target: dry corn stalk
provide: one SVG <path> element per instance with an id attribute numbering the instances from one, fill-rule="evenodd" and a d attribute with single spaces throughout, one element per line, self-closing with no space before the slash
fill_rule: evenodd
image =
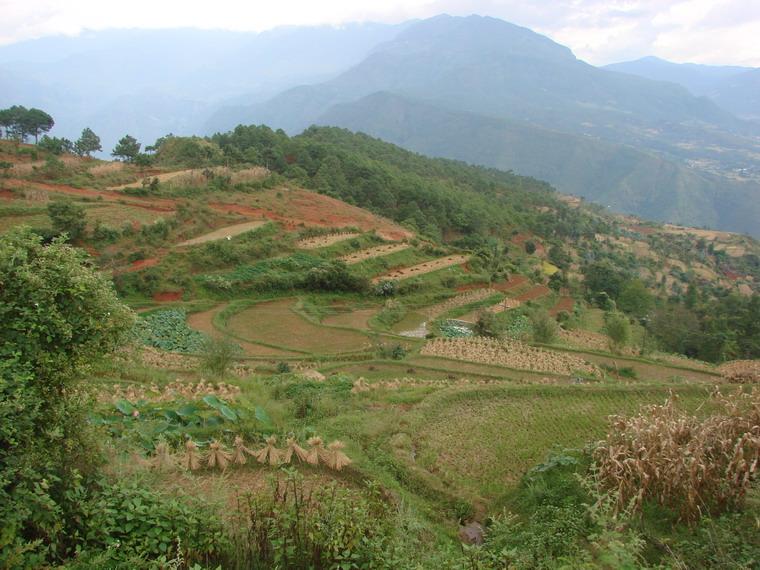
<path id="1" fill-rule="evenodd" d="M 212 468 L 217 467 L 220 469 L 225 470 L 231 459 L 231 453 L 223 448 L 218 441 L 215 440 L 210 443 L 208 455 L 206 459 L 208 467 Z"/>
<path id="2" fill-rule="evenodd" d="M 296 439 L 291 437 L 292 438 L 287 438 L 286 443 L 287 447 L 282 454 L 282 462 L 288 464 L 291 462 L 294 454 L 301 462 L 308 462 L 308 452 L 297 443 Z"/>
<path id="3" fill-rule="evenodd" d="M 253 453 L 258 462 L 263 463 L 268 463 L 271 465 L 277 465 L 280 461 L 280 451 L 276 447 L 277 439 L 274 435 L 266 438 L 265 441 L 266 444 L 264 448 Z"/>
<path id="4" fill-rule="evenodd" d="M 202 458 L 196 443 L 192 439 L 188 439 L 185 443 L 185 453 L 182 459 L 182 464 L 184 468 L 191 471 L 199 469 L 201 465 L 201 460 Z"/>
<path id="5" fill-rule="evenodd" d="M 351 463 L 350 458 L 341 450 L 345 448 L 345 444 L 337 440 L 332 442 L 327 446 L 326 457 L 326 463 L 329 468 L 340 472 L 343 468 Z"/>
<path id="6" fill-rule="evenodd" d="M 594 454 L 599 471 L 599 482 L 616 497 L 618 510 L 630 505 L 639 510 L 645 501 L 650 500 L 678 511 L 681 520 L 693 522 L 706 514 L 715 514 L 741 506 L 750 483 L 757 475 L 760 458 L 760 389 L 749 393 L 738 392 L 725 396 L 716 391 L 713 396 L 723 411 L 703 420 L 676 410 L 672 396 L 664 405 L 647 407 L 637 416 L 626 418 L 616 416 L 612 418 L 612 428 L 606 440 L 600 443 Z"/>

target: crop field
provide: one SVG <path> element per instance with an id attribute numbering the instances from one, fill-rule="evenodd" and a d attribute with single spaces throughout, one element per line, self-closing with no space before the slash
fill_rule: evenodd
<path id="1" fill-rule="evenodd" d="M 333 326 L 337 326 L 354 328 L 366 330 L 370 328 L 369 320 L 378 313 L 378 308 L 368 308 L 366 309 L 357 309 L 338 312 L 335 314 L 324 317 L 321 322 L 326 325 Z"/>
<path id="2" fill-rule="evenodd" d="M 409 267 L 399 268 L 382 275 L 378 276 L 373 279 L 374 283 L 384 280 L 400 280 L 415 276 L 422 275 L 464 263 L 468 260 L 468 256 L 460 255 L 453 255 Z"/>
<path id="3" fill-rule="evenodd" d="M 474 338 L 472 339 L 434 339 L 425 344 L 420 354 L 426 356 L 436 356 L 479 363 L 499 365 L 507 367 L 569 376 L 578 374 L 596 376 L 601 376 L 601 372 L 597 366 L 578 356 L 572 354 L 535 348 L 517 341 L 501 341 L 484 338 Z"/>
<path id="4" fill-rule="evenodd" d="M 263 343 L 281 348 L 304 352 L 312 352 L 332 354 L 343 352 L 360 351 L 369 347 L 371 341 L 366 335 L 350 330 L 325 327 L 312 323 L 294 311 L 297 300 L 291 298 L 272 301 L 260 302 L 236 312 L 229 317 L 226 324 L 226 329 L 243 340 Z"/>
<path id="5" fill-rule="evenodd" d="M 177 244 L 177 247 L 191 246 L 218 240 L 221 239 L 229 239 L 233 237 L 258 228 L 266 224 L 266 220 L 260 220 L 241 223 L 224 227 L 214 231 L 192 239 Z"/>
<path id="6" fill-rule="evenodd" d="M 424 309 L 425 316 L 429 319 L 434 319 L 447 312 L 460 307 L 486 299 L 496 293 L 495 289 L 486 288 L 482 289 L 475 289 L 461 293 L 442 302 Z"/>
<path id="7" fill-rule="evenodd" d="M 550 449 L 557 447 L 577 447 L 604 436 L 610 415 L 636 412 L 642 405 L 661 403 L 668 397 L 669 389 L 660 387 L 561 386 L 523 387 L 500 386 L 439 392 L 427 398 L 415 411 L 416 420 L 411 423 L 408 433 L 413 434 L 418 466 L 440 478 L 443 483 L 464 491 L 472 490 L 486 498 L 495 499 L 518 480 L 526 470 L 542 460 Z M 708 397 L 708 390 L 700 387 L 684 386 L 676 389 L 680 405 L 691 410 L 698 408 Z"/>
<path id="8" fill-rule="evenodd" d="M 187 324 L 191 329 L 196 330 L 210 337 L 217 338 L 223 337 L 224 333 L 217 328 L 214 324 L 214 320 L 222 311 L 226 309 L 227 304 L 221 304 L 210 309 L 203 311 L 192 312 L 187 315 Z M 299 353 L 253 343 L 238 339 L 232 341 L 240 346 L 246 356 L 267 356 L 280 357 L 297 356 Z"/>
<path id="9" fill-rule="evenodd" d="M 371 259 L 388 255 L 405 250 L 412 246 L 408 244 L 402 243 L 398 243 L 394 244 L 387 244 L 369 248 L 342 256 L 339 258 L 349 265 L 361 262 L 365 260 Z"/>

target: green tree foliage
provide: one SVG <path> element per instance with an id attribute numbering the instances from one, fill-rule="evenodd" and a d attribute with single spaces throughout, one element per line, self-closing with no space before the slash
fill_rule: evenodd
<path id="1" fill-rule="evenodd" d="M 57 234 L 68 234 L 69 239 L 72 241 L 80 240 L 85 234 L 86 228 L 86 219 L 85 208 L 69 200 L 56 200 L 49 203 L 47 207 L 48 214 L 50 218 L 53 231 Z"/>
<path id="2" fill-rule="evenodd" d="M 647 315 L 651 310 L 654 304 L 654 298 L 641 280 L 635 279 L 624 284 L 617 300 L 617 306 L 622 310 L 636 317 L 641 318 Z"/>
<path id="3" fill-rule="evenodd" d="M 252 163 L 263 166 L 280 175 L 295 176 L 310 188 L 326 193 L 408 225 L 435 239 L 452 232 L 461 235 L 484 237 L 519 225 L 541 235 L 591 234 L 600 228 L 594 219 L 555 201 L 549 186 L 541 182 L 509 173 L 469 166 L 455 161 L 426 158 L 364 135 L 336 128 L 312 127 L 295 137 L 261 126 L 238 126 L 234 131 L 213 136 L 211 140 L 221 148 L 226 161 L 233 163 Z M 550 215 L 537 212 L 534 207 L 548 202 L 556 207 L 556 213 Z"/>
<path id="4" fill-rule="evenodd" d="M 501 279 L 508 278 L 508 271 L 509 263 L 507 255 L 507 249 L 503 242 L 493 239 L 489 239 L 476 253 L 477 258 L 485 273 L 490 284 Z"/>
<path id="5" fill-rule="evenodd" d="M 74 145 L 74 149 L 78 155 L 88 157 L 94 152 L 98 152 L 102 150 L 101 142 L 99 136 L 94 133 L 89 127 L 83 128 L 83 130 L 79 138 Z"/>
<path id="6" fill-rule="evenodd" d="M 55 124 L 54 119 L 47 113 L 39 109 L 30 108 L 23 118 L 23 128 L 25 133 L 34 136 L 35 140 L 35 145 L 38 141 L 39 135 L 49 132 Z"/>
<path id="7" fill-rule="evenodd" d="M 584 283 L 588 294 L 591 299 L 596 299 L 600 293 L 605 293 L 611 300 L 617 300 L 625 282 L 625 277 L 621 271 L 617 269 L 608 261 L 599 261 L 590 264 L 583 267 Z"/>
<path id="8" fill-rule="evenodd" d="M 114 148 L 111 155 L 126 162 L 133 162 L 139 156 L 141 145 L 134 137 L 127 135 L 120 139 Z"/>
<path id="9" fill-rule="evenodd" d="M 48 135 L 44 135 L 37 144 L 39 148 L 55 155 L 59 155 L 67 153 L 71 153 L 74 149 L 73 143 L 69 140 L 65 138 L 49 137 Z"/>
<path id="10" fill-rule="evenodd" d="M 28 136 L 34 136 L 36 144 L 40 135 L 50 131 L 55 124 L 53 118 L 46 112 L 36 108 L 32 108 L 28 109 L 23 106 L 15 105 L 7 109 L 0 110 L 0 126 L 4 129 L 6 138 L 12 138 L 24 142 Z"/>
<path id="11" fill-rule="evenodd" d="M 224 377 L 235 362 L 242 354 L 240 346 L 231 340 L 224 338 L 207 338 L 203 343 L 201 349 L 201 367 L 213 375 L 219 378 Z"/>
<path id="12" fill-rule="evenodd" d="M 11 231 L 0 239 L 0 347 L 0 518 L 3 522 L 0 534 L 0 567 L 41 567 L 43 561 L 64 554 L 76 532 L 70 526 L 78 521 L 82 477 L 87 477 L 97 457 L 87 439 L 82 386 L 79 381 L 84 370 L 96 359 L 120 345 L 133 323 L 131 312 L 119 302 L 111 286 L 104 277 L 87 266 L 85 253 L 57 240 L 46 246 L 28 228 Z"/>
<path id="13" fill-rule="evenodd" d="M 536 245 L 534 241 L 530 240 L 529 240 L 524 243 L 524 248 L 526 253 L 530 255 L 534 254 L 536 250 Z"/>
<path id="14" fill-rule="evenodd" d="M 655 310 L 649 323 L 649 330 L 663 349 L 712 362 L 718 362 L 731 359 L 752 359 L 760 357 L 760 295 L 745 297 L 735 294 L 731 294 L 713 300 L 697 304 L 692 308 L 674 301 Z"/>

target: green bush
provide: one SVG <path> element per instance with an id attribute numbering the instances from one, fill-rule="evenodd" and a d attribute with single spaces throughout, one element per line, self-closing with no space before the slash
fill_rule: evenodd
<path id="1" fill-rule="evenodd" d="M 0 567 L 20 568 L 45 566 L 44 562 L 62 558 L 71 552 L 77 537 L 75 526 L 83 517 L 83 500 L 100 458 L 89 436 L 85 416 L 88 400 L 81 378 L 86 368 L 107 353 L 121 345 L 132 326 L 133 313 L 120 303 L 106 278 L 88 267 L 86 252 L 67 246 L 60 238 L 45 246 L 29 229 L 19 229 L 0 237 L 0 427 Z"/>
<path id="2" fill-rule="evenodd" d="M 555 320 L 545 311 L 537 311 L 532 315 L 531 320 L 533 339 L 534 341 L 542 343 L 551 343 L 556 340 L 558 332 L 558 326 Z"/>
<path id="3" fill-rule="evenodd" d="M 94 509 L 87 521 L 86 544 L 89 550 L 109 550 L 109 563 L 127 562 L 137 559 L 156 562 L 176 558 L 178 554 L 188 563 L 198 562 L 204 565 L 219 558 L 228 545 L 221 519 L 203 501 L 165 495 L 150 489 L 144 483 L 119 481 L 112 484 L 106 484 L 93 499 Z"/>

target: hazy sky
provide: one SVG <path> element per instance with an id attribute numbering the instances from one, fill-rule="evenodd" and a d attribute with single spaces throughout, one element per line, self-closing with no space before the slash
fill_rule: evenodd
<path id="1" fill-rule="evenodd" d="M 595 64 L 603 64 L 652 54 L 675 61 L 760 66 L 760 0 L 402 0 L 212 0 L 129 0 L 0 0 L 0 44 L 60 33 L 75 34 L 82 30 L 127 27 L 161 28 L 172 27 L 194 27 L 260 31 L 282 25 L 338 24 L 355 21 L 399 22 L 411 18 L 422 18 L 445 12 L 454 15 L 480 14 L 498 17 L 536 30 L 571 48 L 579 57 Z"/>

